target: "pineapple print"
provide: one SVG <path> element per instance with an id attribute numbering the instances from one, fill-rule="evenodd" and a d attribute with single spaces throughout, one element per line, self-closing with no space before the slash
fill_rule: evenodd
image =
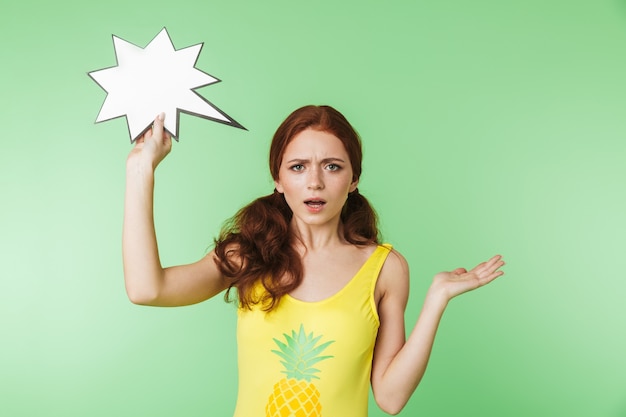
<path id="1" fill-rule="evenodd" d="M 321 352 L 327 348 L 333 341 L 326 342 L 317 346 L 315 346 L 322 336 L 314 337 L 312 332 L 307 335 L 302 324 L 299 331 L 292 330 L 291 336 L 283 333 L 286 344 L 274 338 L 275 342 L 280 350 L 271 350 L 284 360 L 280 361 L 286 369 L 281 372 L 287 375 L 274 385 L 272 393 L 269 397 L 266 407 L 266 417 L 321 417 L 320 393 L 311 380 L 320 378 L 314 374 L 321 372 L 312 365 L 333 356 L 320 356 Z"/>

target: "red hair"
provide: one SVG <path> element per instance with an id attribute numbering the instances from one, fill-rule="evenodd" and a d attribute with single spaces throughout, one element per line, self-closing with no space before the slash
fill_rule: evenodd
<path id="1" fill-rule="evenodd" d="M 294 244 L 295 237 L 288 228 L 293 214 L 282 195 L 275 190 L 273 194 L 259 198 L 243 208 L 225 224 L 215 244 L 216 263 L 223 275 L 229 279 L 229 286 L 225 296 L 228 301 L 231 288 L 236 288 L 240 306 L 247 309 L 260 302 L 268 311 L 276 307 L 282 296 L 294 290 L 300 285 L 303 275 L 303 266 Z M 361 176 L 362 149 L 359 135 L 341 113 L 329 106 L 315 106 L 309 105 L 296 110 L 288 116 L 278 128 L 270 145 L 269 164 L 271 175 L 277 181 L 283 155 L 287 146 L 296 135 L 309 128 L 330 133 L 341 140 L 349 156 L 355 181 Z M 352 245 L 378 244 L 377 216 L 365 197 L 359 194 L 358 189 L 349 195 L 341 215 L 344 237 Z M 255 293 L 254 288 L 259 281 L 266 290 L 263 294 Z"/>

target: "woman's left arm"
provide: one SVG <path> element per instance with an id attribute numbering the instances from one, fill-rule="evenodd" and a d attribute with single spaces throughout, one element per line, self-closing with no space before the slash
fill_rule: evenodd
<path id="1" fill-rule="evenodd" d="M 420 315 L 409 337 L 405 342 L 404 319 L 404 311 L 407 303 L 409 275 L 406 260 L 398 253 L 394 251 L 388 258 L 379 277 L 380 298 L 378 304 L 378 311 L 380 319 L 380 326 L 374 353 L 372 373 L 372 386 L 375 399 L 381 409 L 390 414 L 396 414 L 401 411 L 418 385 L 426 369 L 439 323 L 447 304 L 453 297 L 485 285 L 503 274 L 499 269 L 504 265 L 501 256 L 496 256 L 468 271 L 463 268 L 436 274 L 426 296 Z"/>

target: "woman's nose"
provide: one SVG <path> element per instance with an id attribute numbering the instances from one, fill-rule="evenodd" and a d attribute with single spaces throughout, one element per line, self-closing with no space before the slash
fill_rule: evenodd
<path id="1" fill-rule="evenodd" d="M 308 179 L 308 184 L 307 184 L 309 189 L 322 189 L 324 188 L 323 181 L 321 173 L 321 170 L 318 168 L 314 168 L 309 171 Z"/>

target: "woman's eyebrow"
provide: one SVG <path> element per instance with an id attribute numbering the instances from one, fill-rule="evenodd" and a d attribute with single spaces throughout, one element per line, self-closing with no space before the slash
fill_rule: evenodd
<path id="1" fill-rule="evenodd" d="M 345 160 L 335 157 L 328 157 L 330 158 L 325 158 L 321 160 L 322 163 L 335 162 L 340 162 L 345 163 Z M 287 164 L 296 163 L 304 163 L 312 161 L 310 159 L 300 158 L 295 158 L 286 162 Z"/>

